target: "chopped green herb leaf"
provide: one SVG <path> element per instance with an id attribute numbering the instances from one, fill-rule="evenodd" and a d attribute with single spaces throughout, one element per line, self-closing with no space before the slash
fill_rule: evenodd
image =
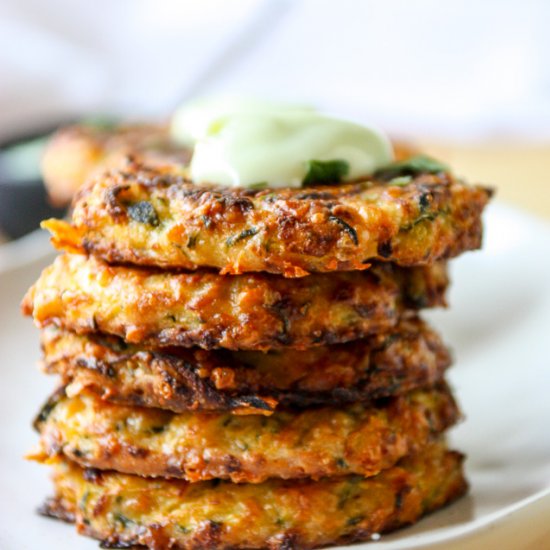
<path id="1" fill-rule="evenodd" d="M 349 467 L 346 461 L 342 458 L 338 458 L 336 461 L 337 466 L 342 469 L 346 469 Z"/>
<path id="2" fill-rule="evenodd" d="M 400 176 L 392 179 L 388 182 L 390 185 L 401 186 L 405 186 L 409 184 L 412 180 L 412 176 L 408 175 L 404 176 Z"/>
<path id="3" fill-rule="evenodd" d="M 268 187 L 268 182 L 264 181 L 260 182 L 259 182 L 251 184 L 248 187 L 252 189 L 259 190 L 264 189 Z"/>
<path id="4" fill-rule="evenodd" d="M 389 240 L 380 242 L 377 247 L 377 251 L 379 255 L 383 258 L 389 258 L 392 254 L 393 250 L 393 246 L 390 238 Z"/>
<path id="5" fill-rule="evenodd" d="M 274 193 L 268 193 L 264 195 L 263 196 L 262 198 L 264 202 L 275 202 L 276 198 L 277 200 L 277 195 Z"/>
<path id="6" fill-rule="evenodd" d="M 237 448 L 243 451 L 247 451 L 249 448 L 249 446 L 247 442 L 239 440 L 235 440 L 234 443 Z"/>
<path id="7" fill-rule="evenodd" d="M 428 173 L 432 174 L 442 172 L 448 172 L 450 167 L 432 158 L 422 155 L 418 155 L 402 161 L 392 163 L 378 170 L 375 174 L 376 177 L 386 180 L 391 180 L 403 176 L 415 176 L 424 173 Z"/>
<path id="8" fill-rule="evenodd" d="M 131 524 L 135 523 L 134 521 L 124 515 L 120 513 L 114 513 L 113 516 L 114 521 L 121 524 L 124 528 L 128 527 Z"/>
<path id="9" fill-rule="evenodd" d="M 350 225 L 342 219 L 336 216 L 329 216 L 329 220 L 334 222 L 340 225 L 348 234 L 355 245 L 359 244 L 358 236 L 356 230 Z"/>
<path id="10" fill-rule="evenodd" d="M 156 211 L 150 202 L 146 201 L 139 201 L 139 202 L 129 205 L 127 209 L 128 214 L 130 218 L 140 223 L 148 224 L 154 227 L 159 225 L 160 220 Z"/>
<path id="11" fill-rule="evenodd" d="M 87 454 L 87 452 L 82 450 L 78 448 L 74 448 L 72 452 L 73 452 L 74 456 L 78 458 L 84 458 Z"/>
<path id="12" fill-rule="evenodd" d="M 211 218 L 209 216 L 205 215 L 201 215 L 201 221 L 202 221 L 205 228 L 208 229 L 211 227 L 212 223 L 213 223 Z"/>
<path id="13" fill-rule="evenodd" d="M 116 370 L 113 367 L 109 365 L 110 366 L 106 366 L 106 368 L 102 369 L 103 370 L 97 369 L 103 374 L 109 378 L 116 378 L 117 372 L 116 374 Z"/>
<path id="14" fill-rule="evenodd" d="M 36 418 L 34 423 L 35 427 L 41 423 L 46 421 L 51 413 L 59 402 L 59 398 L 51 397 L 42 408 Z"/>
<path id="15" fill-rule="evenodd" d="M 303 180 L 303 185 L 326 185 L 339 183 L 349 172 L 349 162 L 342 160 L 321 161 L 319 160 L 310 160 L 307 164 L 307 170 L 306 175 Z"/>
<path id="16" fill-rule="evenodd" d="M 90 496 L 90 491 L 88 490 L 86 490 L 81 498 L 79 502 L 79 509 L 83 511 L 85 510 L 88 500 Z"/>
<path id="17" fill-rule="evenodd" d="M 226 241 L 226 246 L 231 246 L 240 241 L 248 238 L 257 234 L 259 230 L 255 227 L 251 227 L 251 228 L 244 230 L 240 233 L 236 235 L 229 237 Z"/>
<path id="18" fill-rule="evenodd" d="M 190 235 L 189 235 L 187 243 L 187 248 L 194 248 L 196 245 L 199 235 L 199 233 L 194 233 Z"/>
<path id="19" fill-rule="evenodd" d="M 231 416 L 229 416 L 222 421 L 222 426 L 224 427 L 228 427 L 231 423 L 233 419 L 233 417 Z"/>
<path id="20" fill-rule="evenodd" d="M 122 419 L 124 420 L 117 421 L 115 424 L 115 431 L 119 432 L 124 430 L 127 426 L 127 419 Z"/>
<path id="21" fill-rule="evenodd" d="M 400 227 L 399 231 L 408 231 L 412 229 L 420 223 L 424 221 L 432 221 L 438 216 L 438 212 L 428 212 L 421 214 L 415 219 L 410 223 L 406 225 Z"/>
<path id="22" fill-rule="evenodd" d="M 352 493 L 352 487 L 348 486 L 346 486 L 342 491 L 339 496 L 338 507 L 339 509 L 343 509 L 348 501 Z"/>
<path id="23" fill-rule="evenodd" d="M 433 198 L 431 193 L 427 192 L 423 193 L 422 193 L 419 199 L 419 205 L 421 214 L 425 214 L 428 210 L 431 204 L 431 202 Z"/>
<path id="24" fill-rule="evenodd" d="M 352 517 L 347 520 L 347 525 L 350 526 L 354 526 L 358 524 L 363 520 L 364 520 L 364 516 L 354 516 L 356 517 Z"/>

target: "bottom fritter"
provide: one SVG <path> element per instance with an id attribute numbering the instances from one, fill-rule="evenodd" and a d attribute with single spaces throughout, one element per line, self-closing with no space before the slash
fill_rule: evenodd
<path id="1" fill-rule="evenodd" d="M 102 540 L 106 547 L 119 548 L 142 545 L 154 550 L 204 548 L 214 549 L 299 548 L 312 548 L 370 539 L 374 533 L 386 532 L 416 522 L 422 515 L 441 507 L 463 494 L 467 487 L 462 471 L 462 455 L 447 450 L 442 442 L 428 446 L 422 453 L 404 459 L 397 465 L 372 478 L 353 476 L 341 478 L 328 478 L 318 481 L 270 481 L 257 485 L 214 481 L 193 483 L 177 480 L 150 479 L 124 474 L 83 469 L 59 458 L 55 463 L 55 497 L 45 504 L 43 511 L 48 515 L 76 522 L 78 531 Z"/>

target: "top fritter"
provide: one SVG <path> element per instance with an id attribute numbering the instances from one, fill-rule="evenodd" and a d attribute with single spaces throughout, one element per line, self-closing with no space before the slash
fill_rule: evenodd
<path id="1" fill-rule="evenodd" d="M 481 247 L 481 214 L 492 193 L 486 188 L 468 185 L 445 171 L 423 171 L 402 163 L 355 183 L 317 186 L 298 189 L 250 189 L 194 184 L 170 167 L 150 169 L 130 161 L 124 169 L 113 171 L 91 181 L 75 198 L 72 223 L 55 220 L 45 221 L 44 226 L 52 232 L 54 246 L 75 252 L 92 253 L 111 263 L 126 263 L 167 268 L 197 269 L 203 267 L 217 268 L 224 274 L 264 271 L 295 278 L 313 272 L 366 269 L 373 260 L 391 261 L 404 266 L 422 265 Z"/>

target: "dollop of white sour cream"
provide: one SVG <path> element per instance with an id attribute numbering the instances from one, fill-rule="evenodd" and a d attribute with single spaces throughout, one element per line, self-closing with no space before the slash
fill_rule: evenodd
<path id="1" fill-rule="evenodd" d="M 194 149 L 190 167 L 190 177 L 197 183 L 207 182 L 236 187 L 301 187 L 308 174 L 311 161 L 324 162 L 338 161 L 348 166 L 342 181 L 352 180 L 370 174 L 393 160 L 392 147 L 387 137 L 374 129 L 345 120 L 327 116 L 307 106 L 252 100 L 225 99 L 221 100 L 202 100 L 182 106 L 173 117 L 171 131 L 175 140 Z"/>

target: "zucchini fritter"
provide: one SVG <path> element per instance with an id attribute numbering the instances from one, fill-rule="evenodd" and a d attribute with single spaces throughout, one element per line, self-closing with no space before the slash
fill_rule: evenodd
<path id="1" fill-rule="evenodd" d="M 50 197 L 55 204 L 60 205 L 68 204 L 78 190 L 93 173 L 126 164 L 125 157 L 130 154 L 149 165 L 169 164 L 173 166 L 187 164 L 191 154 L 189 150 L 175 144 L 171 139 L 166 125 L 140 124 L 118 126 L 90 124 L 80 124 L 61 128 L 50 139 L 42 160 L 42 172 Z"/>
<path id="2" fill-rule="evenodd" d="M 224 350 L 205 351 L 199 348 L 179 348 L 147 349 L 129 344 L 118 338 L 101 334 L 79 335 L 50 326 L 42 331 L 45 372 L 60 374 L 69 396 L 86 389 L 107 400 L 122 404 L 162 408 L 178 412 L 189 410 L 230 410 L 238 414 L 271 414 L 277 407 L 348 403 L 404 393 L 415 388 L 430 386 L 441 379 L 450 362 L 450 354 L 438 335 L 418 318 L 403 319 L 387 333 L 374 335 L 369 338 L 332 346 L 319 346 L 303 350 L 286 349 L 268 352 L 232 352 Z"/>
<path id="3" fill-rule="evenodd" d="M 197 346 L 207 349 L 222 347 L 229 349 L 274 349 L 284 347 L 304 348 L 309 346 L 345 342 L 389 329 L 394 326 L 406 308 L 417 308 L 444 304 L 444 290 L 448 283 L 445 263 L 407 269 L 388 264 L 378 264 L 365 271 L 318 274 L 295 280 L 267 274 L 249 274 L 237 276 L 222 276 L 212 272 L 174 273 L 150 269 L 108 265 L 92 257 L 66 254 L 59 257 L 43 273 L 24 299 L 22 311 L 33 316 L 39 327 L 54 324 L 79 333 L 99 331 L 120 336 L 128 342 L 159 346 L 177 345 L 186 347 Z"/>
<path id="4" fill-rule="evenodd" d="M 35 424 L 41 435 L 42 451 L 48 456 L 61 453 L 83 466 L 147 476 L 175 477 L 195 481 L 217 478 L 230 480 L 237 483 L 259 483 L 273 477 L 292 479 L 308 477 L 315 479 L 352 474 L 371 476 L 394 465 L 399 459 L 420 449 L 457 421 L 459 411 L 448 388 L 441 384 L 433 389 L 413 391 L 402 396 L 387 398 L 367 404 L 354 404 L 341 407 L 310 408 L 298 411 L 278 411 L 269 417 L 258 415 L 235 416 L 228 413 L 210 413 L 186 412 L 178 414 L 162 410 L 109 404 L 90 394 L 68 397 L 61 391 L 53 395 L 39 415 Z"/>
<path id="5" fill-rule="evenodd" d="M 373 260 L 390 261 L 406 266 L 426 264 L 455 256 L 467 250 L 479 248 L 481 241 L 481 213 L 490 196 L 488 189 L 469 186 L 447 173 L 419 175 L 405 185 L 378 180 L 368 180 L 351 184 L 300 189 L 256 190 L 197 185 L 174 173 L 169 167 L 153 169 L 130 163 L 126 169 L 103 174 L 80 191 L 75 201 L 71 225 L 57 219 L 43 223 L 52 232 L 54 246 L 76 252 L 93 253 L 112 263 L 128 263 L 169 268 L 195 269 L 199 267 L 219 268 L 224 275 L 261 271 L 298 277 L 314 272 L 366 269 Z"/>
<path id="6" fill-rule="evenodd" d="M 445 505 L 463 494 L 467 487 L 462 471 L 462 455 L 446 450 L 442 443 L 430 446 L 417 455 L 403 459 L 399 464 L 371 478 L 352 476 L 319 480 L 287 481 L 273 480 L 259 484 L 234 484 L 222 481 L 193 483 L 177 480 L 148 479 L 118 473 L 83 470 L 69 462 L 56 460 L 54 473 L 55 495 L 42 509 L 45 514 L 76 522 L 78 531 L 102 540 L 107 547 L 128 547 L 132 545 L 143 545 L 154 550 L 207 548 L 211 550 L 222 549 L 304 549 L 369 540 L 373 534 L 390 531 L 415 522 L 423 515 Z"/>

